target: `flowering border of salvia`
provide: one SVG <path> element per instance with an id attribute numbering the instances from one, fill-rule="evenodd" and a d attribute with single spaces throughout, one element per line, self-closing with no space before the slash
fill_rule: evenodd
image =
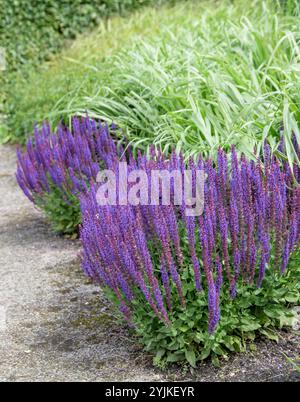
<path id="1" fill-rule="evenodd" d="M 271 153 L 269 146 L 264 144 L 264 160 L 248 161 L 243 154 L 239 159 L 235 147 L 231 148 L 230 161 L 225 152 L 220 149 L 215 163 L 210 159 L 189 160 L 187 167 L 195 173 L 198 168 L 206 173 L 204 213 L 198 217 L 186 216 L 186 205 L 132 206 L 98 206 L 96 198 L 97 186 L 92 186 L 91 191 L 80 198 L 83 221 L 81 237 L 83 248 L 83 267 L 86 274 L 102 286 L 111 288 L 119 301 L 119 308 L 130 321 L 132 313 L 132 302 L 138 289 L 159 319 L 169 324 L 171 320 L 175 289 L 180 303 L 184 308 L 186 301 L 183 293 L 182 273 L 190 264 L 193 268 L 196 291 L 207 291 L 209 316 L 208 331 L 212 334 L 220 319 L 220 295 L 222 287 L 227 288 L 232 298 L 236 297 L 236 282 L 253 283 L 261 287 L 267 269 L 274 269 L 283 274 L 286 270 L 289 257 L 299 242 L 300 228 L 300 187 L 296 185 L 293 173 L 287 164 L 282 165 Z M 153 151 L 150 159 L 141 155 L 129 164 L 131 169 L 144 169 L 150 178 L 152 169 L 180 170 L 183 176 L 186 168 L 183 156 L 173 152 L 169 159 Z M 182 245 L 184 238 L 188 243 L 189 254 L 188 261 L 184 260 Z M 158 264 L 153 257 L 153 247 L 159 258 Z"/>
<path id="2" fill-rule="evenodd" d="M 116 134 L 117 129 L 114 125 L 110 126 L 84 117 L 84 118 L 72 118 L 71 130 L 64 125 L 60 125 L 56 132 L 52 132 L 48 123 L 44 123 L 40 130 L 36 127 L 34 131 L 34 136 L 28 139 L 25 152 L 17 149 L 17 167 L 16 178 L 19 185 L 28 199 L 42 208 L 47 194 L 51 193 L 54 189 L 59 190 L 62 198 L 67 203 L 71 203 L 72 196 L 78 197 L 89 189 L 90 183 L 95 182 L 101 166 L 109 167 L 117 154 L 123 152 L 122 147 L 117 148 L 112 136 Z"/>
<path id="3" fill-rule="evenodd" d="M 300 188 L 296 185 L 295 177 L 299 179 L 299 169 L 295 167 L 293 172 L 287 163 L 282 164 L 271 152 L 270 147 L 265 143 L 263 159 L 248 161 L 244 155 L 239 156 L 232 146 L 230 161 L 224 151 L 219 149 L 216 162 L 210 159 L 190 159 L 186 165 L 183 155 L 173 152 L 169 158 L 151 148 L 149 157 L 140 153 L 136 159 L 128 151 L 129 169 L 143 169 L 150 179 L 152 170 L 179 170 L 183 175 L 187 167 L 196 175 L 196 170 L 203 170 L 207 175 L 204 191 L 204 212 L 199 218 L 186 215 L 187 205 L 183 205 L 135 206 L 98 206 L 96 198 L 96 178 L 101 167 L 117 170 L 119 159 L 127 160 L 122 147 L 117 148 L 110 133 L 115 134 L 116 129 L 87 118 L 73 118 L 71 130 L 62 125 L 54 133 L 46 122 L 40 130 L 35 129 L 34 137 L 28 140 L 26 152 L 17 151 L 18 165 L 16 176 L 21 188 L 30 201 L 40 203 L 44 196 L 55 188 L 60 190 L 63 198 L 69 203 L 70 194 L 80 198 L 83 221 L 81 229 L 81 239 L 83 247 L 83 268 L 87 275 L 105 287 L 112 289 L 119 301 L 119 307 L 127 319 L 131 320 L 133 299 L 137 290 L 142 294 L 157 317 L 169 325 L 172 316 L 175 294 L 182 306 L 186 304 L 182 283 L 182 273 L 189 265 L 193 268 L 195 288 L 198 292 L 207 291 L 209 315 L 208 330 L 213 333 L 220 319 L 220 294 L 222 287 L 228 290 L 233 299 L 236 295 L 236 282 L 255 283 L 260 288 L 267 269 L 276 269 L 284 274 L 291 253 L 299 242 L 300 228 Z M 188 257 L 182 250 L 184 240 L 188 245 Z M 281 142 L 279 151 L 285 153 Z"/>

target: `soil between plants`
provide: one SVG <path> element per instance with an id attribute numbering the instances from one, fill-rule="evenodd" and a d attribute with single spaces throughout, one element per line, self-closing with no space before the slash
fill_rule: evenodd
<path id="1" fill-rule="evenodd" d="M 278 344 L 263 339 L 255 343 L 256 350 L 241 354 L 232 355 L 227 362 L 222 362 L 221 368 L 216 368 L 209 362 L 203 363 L 195 371 L 183 370 L 175 366 L 164 373 L 152 366 L 152 358 L 144 352 L 128 328 L 123 326 L 116 321 L 113 310 L 102 294 L 100 289 L 89 282 L 80 269 L 79 256 L 80 246 L 79 242 L 65 239 L 53 234 L 43 215 L 26 200 L 15 181 L 15 147 L 1 145 L 0 150 L 0 361 L 0 382 L 39 381 L 181 381 L 300 381 L 300 376 L 287 361 L 285 355 L 292 357 L 300 354 L 300 336 L 295 332 L 280 332 L 280 340 Z"/>

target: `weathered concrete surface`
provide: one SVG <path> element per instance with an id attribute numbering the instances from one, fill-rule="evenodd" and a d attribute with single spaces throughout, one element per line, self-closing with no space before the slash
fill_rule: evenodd
<path id="1" fill-rule="evenodd" d="M 34 208 L 18 188 L 14 180 L 15 162 L 15 150 L 11 147 L 0 147 L 0 381 L 75 381 L 134 380 L 138 379 L 153 380 L 158 378 L 152 368 L 144 369 L 137 362 L 137 349 L 126 335 L 126 330 L 117 326 L 98 288 L 88 283 L 80 269 L 78 260 L 79 242 L 67 240 L 53 234 L 41 213 Z"/>
<path id="2" fill-rule="evenodd" d="M 55 236 L 41 214 L 26 200 L 14 180 L 15 160 L 15 150 L 11 147 L 0 147 L 0 381 L 161 381 L 165 379 L 174 380 L 221 381 L 283 381 L 299 381 L 299 376 L 294 372 L 283 354 L 293 355 L 300 352 L 299 337 L 292 333 L 283 333 L 279 345 L 263 341 L 258 344 L 256 352 L 233 356 L 229 362 L 224 362 L 221 369 L 215 368 L 207 362 L 191 373 L 183 374 L 177 367 L 163 373 L 151 367 L 151 357 L 144 353 L 128 330 L 117 323 L 111 309 L 98 288 L 89 283 L 80 270 L 78 258 L 79 243 Z"/>

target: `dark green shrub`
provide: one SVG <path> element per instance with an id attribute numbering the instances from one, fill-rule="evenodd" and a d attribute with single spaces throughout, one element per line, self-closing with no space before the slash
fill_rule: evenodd
<path id="1" fill-rule="evenodd" d="M 14 124 L 6 118 L 13 119 L 15 111 L 13 106 L 14 96 L 18 97 L 15 81 L 15 72 L 19 71 L 18 77 L 26 78 L 29 71 L 36 68 L 43 62 L 50 59 L 53 54 L 57 52 L 69 41 L 74 39 L 76 35 L 92 29 L 102 20 L 113 14 L 123 14 L 147 5 L 152 6 L 173 2 L 173 0 L 53 0 L 2 0 L 0 10 L 0 48 L 5 49 L 6 70 L 2 72 L 0 64 L 0 85 L 2 89 L 0 93 L 0 143 L 12 140 L 19 143 L 25 143 L 25 134 L 28 134 L 28 127 L 19 127 L 21 134 L 15 132 Z"/>
<path id="2" fill-rule="evenodd" d="M 105 18 L 114 13 L 123 13 L 126 11 L 131 11 L 145 5 L 153 5 L 165 3 L 167 0 L 51 0 L 3 0 L 1 4 L 0 13 L 0 30 L 1 46 L 6 48 L 7 56 L 7 64 L 9 70 L 18 69 L 21 65 L 36 64 L 50 57 L 50 55 L 58 51 L 67 40 L 75 38 L 77 34 L 92 28 L 99 23 L 101 19 Z"/>

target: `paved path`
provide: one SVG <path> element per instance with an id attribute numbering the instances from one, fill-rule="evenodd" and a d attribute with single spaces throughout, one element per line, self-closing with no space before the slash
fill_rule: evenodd
<path id="1" fill-rule="evenodd" d="M 259 342 L 257 352 L 234 356 L 219 369 L 214 368 L 210 363 L 206 363 L 192 373 L 182 374 L 175 368 L 163 374 L 151 366 L 151 357 L 143 352 L 127 329 L 117 323 L 109 306 L 101 294 L 99 288 L 90 284 L 81 271 L 78 259 L 79 243 L 61 238 L 53 234 L 42 216 L 25 198 L 14 181 L 15 159 L 15 151 L 13 147 L 1 146 L 0 151 L 0 381 L 123 381 L 176 380 L 180 379 L 205 381 L 224 380 L 230 381 L 283 380 L 299 380 L 281 352 L 299 351 L 299 339 L 293 334 L 284 334 L 279 346 L 269 342 Z"/>
<path id="2" fill-rule="evenodd" d="M 54 235 L 40 213 L 26 199 L 18 188 L 14 180 L 15 162 L 15 150 L 10 147 L 0 147 L 0 381 L 61 381 L 75 381 L 157 379 L 152 368 L 144 370 L 134 362 L 140 351 L 131 342 L 125 330 L 117 326 L 98 288 L 88 283 L 80 268 L 78 260 L 79 243 Z"/>

